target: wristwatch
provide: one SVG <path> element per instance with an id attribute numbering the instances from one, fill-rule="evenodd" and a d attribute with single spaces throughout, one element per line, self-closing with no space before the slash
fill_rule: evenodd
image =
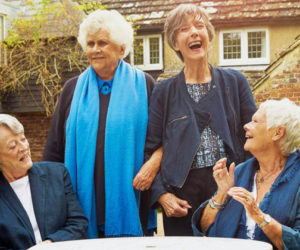
<path id="1" fill-rule="evenodd" d="M 264 214 L 263 219 L 264 217 L 264 220 L 261 224 L 257 225 L 261 228 L 263 228 L 263 227 L 271 222 L 271 216 L 267 214 Z"/>

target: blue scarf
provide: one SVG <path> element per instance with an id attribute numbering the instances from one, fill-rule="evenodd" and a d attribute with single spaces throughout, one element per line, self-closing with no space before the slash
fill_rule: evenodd
<path id="1" fill-rule="evenodd" d="M 143 154 L 146 134 L 148 114 L 147 92 L 144 73 L 132 67 L 121 59 L 114 76 L 107 116 L 105 132 L 105 148 L 104 152 L 105 166 L 105 236 L 142 236 L 142 230 L 139 217 L 139 192 L 133 189 L 132 180 L 139 170 L 143 163 Z M 79 76 L 72 100 L 70 112 L 67 122 L 66 131 L 65 164 L 70 173 L 72 183 L 89 223 L 88 234 L 89 238 L 98 238 L 97 228 L 94 183 L 94 169 L 99 116 L 99 93 L 96 75 L 91 66 Z"/>
<path id="2" fill-rule="evenodd" d="M 280 223 L 288 226 L 292 226 L 294 222 L 289 219 L 296 193 L 300 184 L 300 151 L 298 150 L 288 156 L 286 164 L 283 170 L 273 184 L 269 192 L 260 203 L 260 209 L 265 213 L 269 214 Z M 215 237 L 228 237 L 232 238 L 237 237 L 237 233 L 241 238 L 246 238 L 246 232 L 240 233 L 239 230 L 245 231 L 245 210 L 243 206 L 232 198 L 229 198 L 225 207 L 225 208 L 218 213 L 215 221 L 209 229 L 208 236 Z M 243 187 L 249 191 L 251 191 L 255 173 L 258 167 L 257 159 L 252 158 L 237 167 L 235 171 L 235 186 Z M 269 242 L 269 240 L 260 228 L 257 225 L 254 234 L 254 239 Z"/>

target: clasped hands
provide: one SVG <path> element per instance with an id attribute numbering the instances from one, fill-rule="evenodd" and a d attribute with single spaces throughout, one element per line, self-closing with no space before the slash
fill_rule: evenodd
<path id="1" fill-rule="evenodd" d="M 179 199 L 178 197 L 171 193 L 164 193 L 159 197 L 158 201 L 162 206 L 167 217 L 182 217 L 187 215 L 188 213 L 188 209 L 192 208 L 191 207 L 186 200 Z"/>

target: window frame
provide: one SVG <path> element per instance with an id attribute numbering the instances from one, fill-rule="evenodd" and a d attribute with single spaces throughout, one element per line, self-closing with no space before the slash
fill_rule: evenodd
<path id="1" fill-rule="evenodd" d="M 143 35 L 135 36 L 134 39 L 143 39 L 143 58 L 144 64 L 136 65 L 134 63 L 134 47 L 132 53 L 130 53 L 130 58 L 131 64 L 142 70 L 162 70 L 163 68 L 163 47 L 162 49 L 163 44 L 162 39 L 162 35 L 160 34 L 153 34 L 151 35 Z M 149 50 L 150 42 L 150 38 L 159 38 L 159 63 L 155 64 L 150 64 L 150 48 Z"/>
<path id="2" fill-rule="evenodd" d="M 269 36 L 269 32 L 267 28 L 252 28 L 250 29 L 244 29 L 224 30 L 220 31 L 219 38 L 219 46 L 220 50 L 219 57 L 219 66 L 248 66 L 265 65 L 269 65 L 270 61 L 270 49 Z M 248 58 L 248 33 L 251 32 L 265 32 L 266 36 L 266 40 L 265 44 L 266 48 L 266 53 L 265 57 L 257 58 Z M 241 37 L 241 58 L 239 59 L 224 59 L 224 41 L 223 43 L 224 38 L 223 34 L 226 33 L 238 33 L 236 32 L 240 33 Z"/>

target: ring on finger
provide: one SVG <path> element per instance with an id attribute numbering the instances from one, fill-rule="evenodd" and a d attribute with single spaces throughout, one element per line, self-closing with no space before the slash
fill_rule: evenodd
<path id="1" fill-rule="evenodd" d="M 247 196 L 244 196 L 244 200 L 247 201 L 249 200 Z"/>

